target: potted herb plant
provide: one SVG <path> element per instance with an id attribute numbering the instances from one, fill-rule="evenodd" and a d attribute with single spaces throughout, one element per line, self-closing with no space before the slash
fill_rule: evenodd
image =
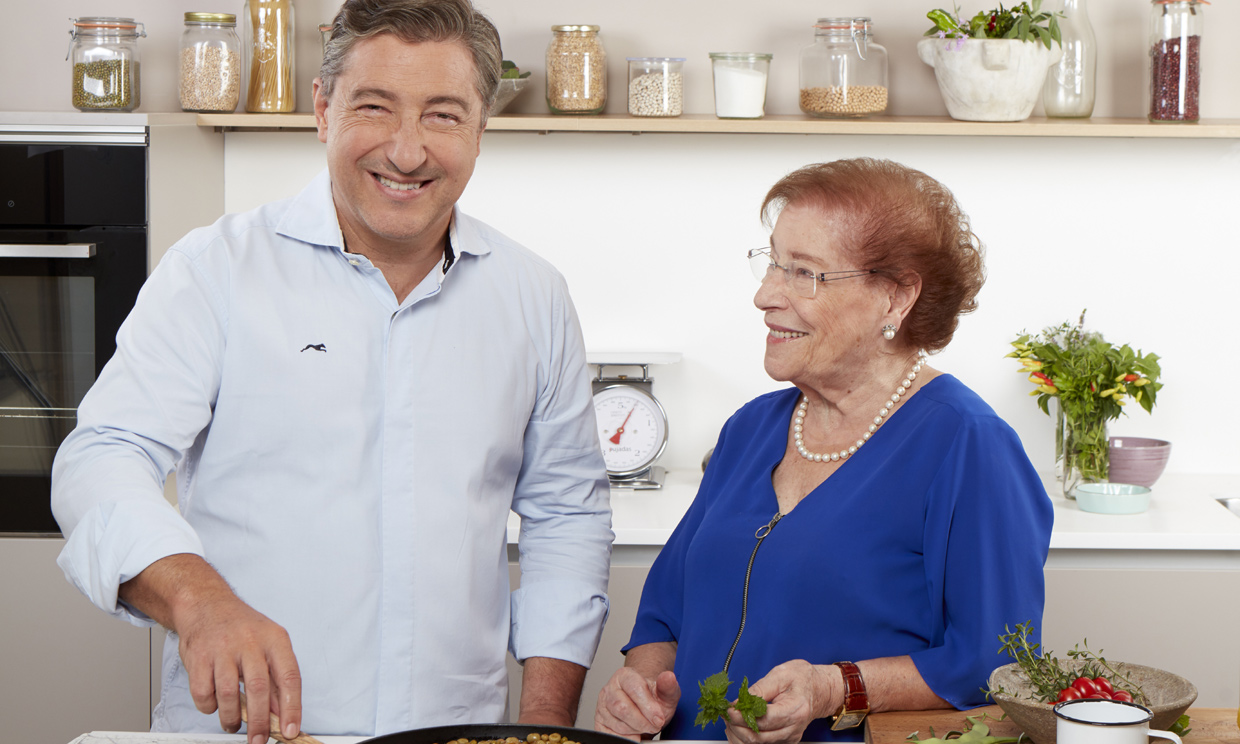
<path id="1" fill-rule="evenodd" d="M 1052 398 L 1058 401 L 1058 424 L 1056 434 L 1056 464 L 1061 470 L 1064 495 L 1072 499 L 1074 490 L 1080 482 L 1106 482 L 1109 470 L 1109 446 L 1107 423 L 1125 413 L 1125 406 L 1131 400 L 1150 413 L 1163 383 L 1157 382 L 1161 372 L 1156 354 L 1144 354 L 1126 344 L 1118 347 L 1104 339 L 1100 333 L 1084 330 L 1084 310 L 1076 324 L 1066 322 L 1035 335 L 1023 334 L 1010 343 L 1014 350 L 1005 356 L 1019 359 L 1023 372 L 1036 387 L 1031 393 L 1041 410 L 1050 415 L 1049 403 Z"/>
<path id="2" fill-rule="evenodd" d="M 963 21 L 958 7 L 953 14 L 939 8 L 926 14 L 935 24 L 918 44 L 919 58 L 933 68 L 944 101 L 952 118 L 971 121 L 1018 121 L 1028 118 L 1040 96 L 1048 68 L 1057 63 L 1063 54 L 1057 14 L 1041 11 L 1041 0 L 1034 0 L 1009 8 L 999 7 Z"/>

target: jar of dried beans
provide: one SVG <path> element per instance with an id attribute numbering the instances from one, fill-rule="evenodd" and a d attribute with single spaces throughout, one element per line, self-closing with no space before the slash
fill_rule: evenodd
<path id="1" fill-rule="evenodd" d="M 633 116 L 661 116 L 670 117 L 681 116 L 683 109 L 683 83 L 682 68 L 686 58 L 647 57 L 627 58 L 629 73 L 628 96 L 628 113 Z"/>
<path id="2" fill-rule="evenodd" d="M 1199 120 L 1200 58 L 1200 51 L 1203 14 L 1203 0 L 1153 0 L 1151 7 L 1149 65 L 1150 79 L 1148 117 L 1151 122 L 1195 122 Z"/>
<path id="3" fill-rule="evenodd" d="M 558 25 L 551 27 L 553 36 L 546 53 L 546 99 L 551 112 L 555 114 L 601 114 L 606 102 L 606 54 L 598 35 L 599 25 Z"/>
<path id="4" fill-rule="evenodd" d="M 889 68 L 887 50 L 873 40 L 871 19 L 867 17 L 849 18 L 820 18 L 815 25 L 814 43 L 802 50 L 800 58 L 800 109 L 808 115 L 826 118 L 852 118 L 880 114 L 886 110 L 888 101 L 887 73 Z"/>
<path id="5" fill-rule="evenodd" d="M 74 19 L 70 33 L 72 40 L 69 52 L 72 62 L 72 102 L 74 107 L 83 111 L 132 111 L 140 105 L 140 77 L 137 39 L 146 36 L 144 25 L 131 18 L 113 17 L 84 17 Z"/>
<path id="6" fill-rule="evenodd" d="M 181 35 L 179 96 L 182 110 L 201 112 L 233 112 L 238 103 L 242 71 L 241 66 L 240 41 L 235 31 L 236 19 L 235 14 L 187 12 L 184 17 L 185 28 Z"/>

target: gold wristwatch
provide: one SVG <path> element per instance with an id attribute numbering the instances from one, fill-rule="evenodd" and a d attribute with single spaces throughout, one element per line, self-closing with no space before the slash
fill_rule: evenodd
<path id="1" fill-rule="evenodd" d="M 835 716 L 831 727 L 833 731 L 856 727 L 862 723 L 869 711 L 868 695 L 859 668 L 852 662 L 843 661 L 834 663 L 841 669 L 845 686 L 845 693 L 842 708 Z"/>

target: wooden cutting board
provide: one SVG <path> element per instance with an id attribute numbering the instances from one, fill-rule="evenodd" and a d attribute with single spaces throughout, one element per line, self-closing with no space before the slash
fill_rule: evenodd
<path id="1" fill-rule="evenodd" d="M 948 731 L 963 730 L 967 723 L 966 716 L 979 716 L 984 712 L 991 718 L 1000 718 L 1004 714 L 1000 708 L 992 705 L 968 711 L 946 710 L 889 712 L 869 715 L 866 720 L 865 741 L 869 744 L 907 744 L 907 737 L 916 731 L 921 739 L 929 739 L 932 725 L 936 736 L 941 737 Z M 1188 713 L 1191 719 L 1191 732 L 1185 739 L 1185 744 L 1240 744 L 1240 729 L 1237 725 L 1235 708 L 1189 708 Z M 1018 736 L 1021 730 L 1013 722 L 988 720 L 991 736 Z"/>

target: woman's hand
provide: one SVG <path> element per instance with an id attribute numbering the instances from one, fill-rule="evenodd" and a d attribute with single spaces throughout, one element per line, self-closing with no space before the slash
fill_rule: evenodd
<path id="1" fill-rule="evenodd" d="M 659 732 L 671 718 L 680 697 L 680 689 L 673 671 L 663 671 L 653 678 L 644 676 L 634 668 L 626 666 L 618 670 L 600 692 L 596 709 L 594 727 L 597 731 L 622 736 L 639 742 L 645 734 L 648 738 Z"/>
<path id="2" fill-rule="evenodd" d="M 750 692 L 768 701 L 767 713 L 756 720 L 761 731 L 756 733 L 745 724 L 739 713 L 729 709 L 726 730 L 727 739 L 734 744 L 779 744 L 799 742 L 805 730 L 814 719 L 832 715 L 842 703 L 842 678 L 835 666 L 815 666 L 803 660 L 794 660 L 776 666 L 770 673 L 750 686 Z"/>

